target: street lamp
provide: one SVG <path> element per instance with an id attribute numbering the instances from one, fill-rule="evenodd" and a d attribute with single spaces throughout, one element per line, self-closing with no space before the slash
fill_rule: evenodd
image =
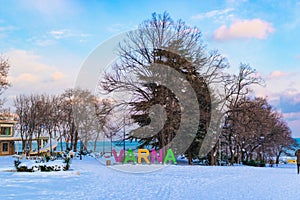
<path id="1" fill-rule="evenodd" d="M 262 154 L 263 158 L 263 163 L 265 163 L 264 156 L 264 139 L 265 139 L 264 135 L 261 134 L 260 138 L 262 147 L 262 152 L 263 156 Z"/>
<path id="2" fill-rule="evenodd" d="M 110 132 L 110 143 L 111 155 L 112 158 L 112 144 L 113 138 L 112 140 L 113 135 L 111 130 Z"/>
<path id="3" fill-rule="evenodd" d="M 126 134 L 125 127 L 126 124 L 125 119 L 125 115 L 124 117 L 124 121 L 123 134 L 123 155 L 124 153 L 123 157 L 125 160 L 125 148 L 126 150 L 125 146 L 126 144 L 125 143 L 125 139 L 126 135 L 125 132 Z"/>

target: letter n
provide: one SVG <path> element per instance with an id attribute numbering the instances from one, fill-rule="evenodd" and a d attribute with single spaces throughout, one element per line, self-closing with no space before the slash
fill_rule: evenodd
<path id="1" fill-rule="evenodd" d="M 163 152 L 161 148 L 159 151 L 159 155 L 157 155 L 157 152 L 153 149 L 151 152 L 151 163 L 154 164 L 155 162 L 155 157 L 156 159 L 158 162 L 158 163 L 162 163 L 163 161 Z"/>

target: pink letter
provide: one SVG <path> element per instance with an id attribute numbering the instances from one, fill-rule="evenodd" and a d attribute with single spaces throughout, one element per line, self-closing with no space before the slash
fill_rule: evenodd
<path id="1" fill-rule="evenodd" d="M 114 156 L 116 162 L 123 162 L 124 151 L 123 148 L 120 152 L 119 156 L 117 156 L 117 153 L 113 148 L 112 152 Z"/>
<path id="2" fill-rule="evenodd" d="M 155 161 L 155 157 L 159 163 L 162 163 L 163 159 L 163 154 L 162 156 L 163 152 L 161 148 L 159 151 L 159 155 L 157 155 L 157 152 L 153 149 L 151 152 L 151 162 L 153 165 Z"/>

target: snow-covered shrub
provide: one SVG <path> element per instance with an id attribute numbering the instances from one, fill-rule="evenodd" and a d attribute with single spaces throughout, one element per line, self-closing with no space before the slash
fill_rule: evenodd
<path id="1" fill-rule="evenodd" d="M 34 172 L 39 171 L 44 172 L 57 171 L 68 170 L 70 167 L 70 162 L 66 164 L 62 160 L 58 160 L 46 162 L 41 162 L 29 160 L 27 160 L 22 163 L 20 162 L 18 166 L 16 168 L 18 172 Z"/>
<path id="2" fill-rule="evenodd" d="M 50 158 L 50 156 L 46 155 L 45 158 L 46 162 L 49 162 Z"/>
<path id="3" fill-rule="evenodd" d="M 18 160 L 14 160 L 14 165 L 17 171 L 19 164 L 20 166 L 21 162 L 18 158 Z"/>
<path id="4" fill-rule="evenodd" d="M 69 170 L 70 166 L 71 159 L 72 158 L 68 157 L 64 159 L 64 163 L 66 163 L 66 167 L 65 165 L 64 170 Z"/>

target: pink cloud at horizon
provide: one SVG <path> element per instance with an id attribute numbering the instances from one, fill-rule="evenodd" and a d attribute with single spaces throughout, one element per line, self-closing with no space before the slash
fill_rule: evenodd
<path id="1" fill-rule="evenodd" d="M 279 71 L 281 70 L 274 70 L 276 71 L 272 71 L 267 78 L 271 79 L 276 78 L 286 77 L 286 76 L 290 75 L 290 73 Z"/>
<path id="2" fill-rule="evenodd" d="M 271 23 L 264 21 L 260 19 L 253 19 L 251 20 L 236 20 L 228 27 L 225 25 L 223 25 L 216 30 L 214 34 L 214 39 L 219 40 L 227 40 L 234 39 L 247 38 L 266 39 L 271 33 L 275 32 L 275 30 Z"/>

